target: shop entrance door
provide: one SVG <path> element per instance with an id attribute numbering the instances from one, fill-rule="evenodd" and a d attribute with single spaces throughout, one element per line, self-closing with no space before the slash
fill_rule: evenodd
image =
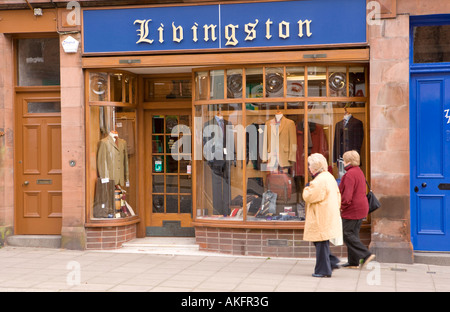
<path id="1" fill-rule="evenodd" d="M 16 202 L 15 207 L 15 234 L 61 234 L 62 218 L 61 137 L 61 116 L 60 95 L 56 92 L 40 92 L 38 93 L 24 93 L 16 95 L 15 158 L 15 170 L 16 174 L 15 185 Z"/>
<path id="2" fill-rule="evenodd" d="M 411 76 L 410 139 L 411 157 L 411 232 L 413 245 L 415 250 L 430 251 L 450 251 L 450 74 L 418 74 Z"/>
<path id="3" fill-rule="evenodd" d="M 190 132 L 192 121 L 191 110 L 178 110 L 146 110 L 144 114 L 145 140 L 145 177 L 146 229 L 146 236 L 194 236 L 194 230 L 192 226 L 192 190 L 191 167 L 191 147 L 187 146 L 192 142 Z M 172 131 L 177 126 L 183 132 L 178 136 L 173 136 Z M 180 144 L 181 140 L 189 144 Z"/>

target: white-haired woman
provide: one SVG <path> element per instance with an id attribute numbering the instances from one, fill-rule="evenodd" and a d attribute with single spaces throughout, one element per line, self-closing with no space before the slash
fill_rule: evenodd
<path id="1" fill-rule="evenodd" d="M 322 154 L 315 153 L 308 157 L 308 166 L 313 179 L 303 191 L 303 198 L 306 204 L 306 215 L 303 239 L 314 243 L 316 250 L 316 263 L 313 277 L 331 277 L 332 270 L 339 267 L 339 259 L 330 252 L 329 241 L 336 245 L 342 245 L 342 223 L 340 213 L 341 195 L 336 180 L 327 170 L 328 166 L 327 161 Z"/>

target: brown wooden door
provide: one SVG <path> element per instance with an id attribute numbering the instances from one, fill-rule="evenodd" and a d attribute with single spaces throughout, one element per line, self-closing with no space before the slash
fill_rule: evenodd
<path id="1" fill-rule="evenodd" d="M 60 94 L 55 92 L 18 93 L 16 97 L 15 158 L 16 163 L 15 169 L 16 175 L 15 188 L 16 192 L 15 219 L 16 227 L 15 234 L 61 234 L 62 216 L 61 138 L 61 125 Z"/>
<path id="2" fill-rule="evenodd" d="M 146 186 L 146 223 L 148 236 L 189 236 L 192 231 L 192 187 L 190 154 L 184 147 L 176 153 L 172 152 L 171 147 L 180 138 L 171 136 L 171 129 L 177 125 L 184 125 L 191 128 L 192 123 L 191 110 L 176 109 L 178 110 L 146 110 L 144 115 L 145 133 L 145 156 L 146 162 L 145 166 Z M 191 141 L 191 137 L 189 134 L 185 139 Z"/>

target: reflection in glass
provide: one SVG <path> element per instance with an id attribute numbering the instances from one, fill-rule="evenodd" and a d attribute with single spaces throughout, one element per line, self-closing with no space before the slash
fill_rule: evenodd
<path id="1" fill-rule="evenodd" d="M 323 97 L 327 96 L 326 87 L 326 67 L 310 66 L 312 67 L 308 67 L 308 96 L 311 97 Z"/>
<path id="2" fill-rule="evenodd" d="M 287 96 L 290 97 L 303 97 L 304 95 L 305 77 L 305 69 L 302 65 L 302 67 L 286 67 L 287 85 Z"/>
<path id="3" fill-rule="evenodd" d="M 431 26 L 419 26 L 413 27 L 413 57 L 414 63 L 435 63 L 450 62 L 450 45 L 448 44 L 450 36 L 450 25 L 433 25 Z"/>
<path id="4" fill-rule="evenodd" d="M 365 78 L 365 68 L 363 67 L 350 67 L 349 70 L 349 96 L 352 97 L 365 97 L 366 95 Z"/>
<path id="5" fill-rule="evenodd" d="M 197 170 L 196 175 L 198 185 L 202 185 L 197 194 L 197 208 L 206 215 L 214 215 L 228 218 L 232 212 L 231 207 L 231 201 L 236 197 L 242 197 L 242 172 L 243 144 L 244 134 L 238 130 L 240 125 L 242 125 L 242 113 L 240 104 L 223 104 L 219 105 L 204 105 L 195 108 L 196 112 L 197 122 L 201 122 L 196 126 L 195 140 L 195 148 L 199 149 L 197 153 L 203 158 L 196 161 L 196 166 Z"/>
<path id="6" fill-rule="evenodd" d="M 61 103 L 59 102 L 28 102 L 27 105 L 27 112 L 30 113 L 60 113 L 61 111 Z"/>
<path id="7" fill-rule="evenodd" d="M 227 72 L 227 97 L 230 98 L 242 98 L 242 90 L 243 86 L 242 75 L 242 69 L 228 69 Z"/>
<path id="8" fill-rule="evenodd" d="M 178 213 L 178 195 L 166 195 L 166 213 Z"/>
<path id="9" fill-rule="evenodd" d="M 107 73 L 101 73 L 91 72 L 89 75 L 89 95 L 90 93 L 89 100 L 92 101 L 107 101 L 108 99 L 108 77 Z"/>
<path id="10" fill-rule="evenodd" d="M 152 188 L 154 193 L 164 193 L 164 176 L 162 175 L 153 175 L 152 179 L 153 181 L 153 188 Z"/>
<path id="11" fill-rule="evenodd" d="M 284 75 L 283 68 L 272 68 L 268 67 L 270 68 L 266 68 L 265 76 L 266 84 L 266 97 L 283 97 L 284 89 Z"/>
<path id="12" fill-rule="evenodd" d="M 259 98 L 263 97 L 263 69 L 261 68 L 247 68 L 246 71 L 246 97 L 249 98 Z"/>
<path id="13" fill-rule="evenodd" d="M 208 97 L 207 91 L 208 89 L 208 72 L 196 72 L 195 77 L 195 81 L 196 91 L 195 96 L 196 100 L 206 100 Z"/>
<path id="14" fill-rule="evenodd" d="M 18 73 L 18 80 L 17 82 L 19 86 L 39 86 L 60 85 L 60 58 L 59 37 L 54 38 L 36 38 L 18 39 L 18 51 L 17 55 Z"/>
<path id="15" fill-rule="evenodd" d="M 211 71 L 210 72 L 210 99 L 224 99 L 224 70 L 213 70 Z"/>
<path id="16" fill-rule="evenodd" d="M 329 75 L 329 82 L 330 96 L 337 97 L 343 97 L 347 96 L 347 68 L 345 67 L 329 67 L 328 71 Z"/>
<path id="17" fill-rule="evenodd" d="M 114 102 L 122 102 L 122 82 L 123 76 L 120 72 L 116 74 L 110 74 L 110 90 L 111 98 L 110 100 Z"/>
<path id="18" fill-rule="evenodd" d="M 176 175 L 166 175 L 166 193 L 178 193 L 178 176 Z"/>

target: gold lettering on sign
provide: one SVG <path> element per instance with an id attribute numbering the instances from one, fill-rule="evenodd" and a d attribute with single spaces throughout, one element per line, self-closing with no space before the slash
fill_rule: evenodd
<path id="1" fill-rule="evenodd" d="M 193 33 L 193 41 L 196 42 L 198 41 L 198 37 L 197 33 L 198 29 L 198 23 L 195 22 L 191 29 L 192 29 Z"/>
<path id="2" fill-rule="evenodd" d="M 266 39 L 270 39 L 272 36 L 270 32 L 270 27 L 273 23 L 270 19 L 270 18 L 266 21 L 265 25 L 266 23 Z"/>
<path id="3" fill-rule="evenodd" d="M 289 25 L 291 23 L 283 21 L 279 23 L 279 37 L 284 39 L 289 38 L 290 34 Z M 284 28 L 284 32 L 283 30 Z"/>
<path id="4" fill-rule="evenodd" d="M 238 40 L 236 39 L 235 32 L 238 27 L 239 29 L 239 26 L 238 25 L 234 25 L 230 24 L 225 26 L 225 37 L 227 40 L 226 44 L 224 45 L 229 46 L 227 45 L 235 46 L 238 44 Z M 231 34 L 230 32 L 231 29 Z"/>
<path id="5" fill-rule="evenodd" d="M 312 34 L 310 27 L 312 20 L 306 20 L 304 21 L 300 20 L 298 21 L 299 27 L 299 31 L 298 35 L 301 39 L 302 38 L 304 34 L 303 33 L 303 25 L 306 25 L 306 33 L 307 37 L 310 37 Z"/>
<path id="6" fill-rule="evenodd" d="M 209 24 L 211 25 L 205 25 L 203 26 L 204 30 L 204 40 L 206 43 L 209 39 L 209 34 L 208 36 L 209 31 L 207 30 L 211 30 L 211 39 L 212 41 L 216 41 L 217 40 L 217 36 L 216 35 L 215 30 L 217 26 L 218 25 Z"/>
<path id="7" fill-rule="evenodd" d="M 135 20 L 134 23 L 135 25 L 136 23 L 140 24 L 140 28 L 136 31 L 138 31 L 139 40 L 135 43 L 137 44 L 143 42 L 151 44 L 153 43 L 153 40 L 147 38 L 149 33 L 148 24 L 151 20 L 152 19 L 147 19 L 149 20 Z"/>
<path id="8" fill-rule="evenodd" d="M 178 43 L 182 41 L 183 39 L 183 30 L 182 26 L 177 26 L 177 28 L 174 24 L 174 22 L 172 22 L 173 36 L 173 41 Z"/>
<path id="9" fill-rule="evenodd" d="M 249 23 L 245 25 L 245 31 L 247 34 L 245 41 L 250 41 L 255 39 L 256 37 L 256 33 L 255 28 L 259 22 L 258 19 L 255 19 L 255 23 Z"/>
<path id="10" fill-rule="evenodd" d="M 162 43 L 164 42 L 163 34 L 164 30 L 164 26 L 161 22 L 160 26 L 161 25 L 158 29 L 159 35 L 159 42 Z"/>

